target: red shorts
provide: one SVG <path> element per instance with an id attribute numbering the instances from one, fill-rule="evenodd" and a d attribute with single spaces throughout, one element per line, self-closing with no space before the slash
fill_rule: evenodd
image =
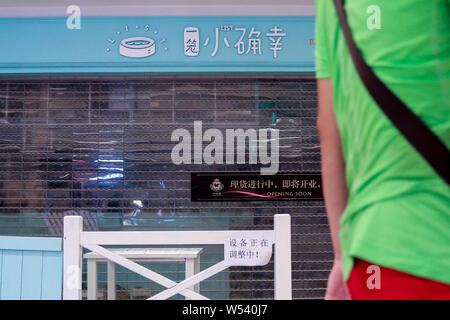
<path id="1" fill-rule="evenodd" d="M 398 271 L 387 267 L 379 266 L 361 259 L 356 259 L 347 284 L 352 299 L 357 300 L 450 300 L 450 285 L 440 282 L 415 276 L 410 274 Z"/>

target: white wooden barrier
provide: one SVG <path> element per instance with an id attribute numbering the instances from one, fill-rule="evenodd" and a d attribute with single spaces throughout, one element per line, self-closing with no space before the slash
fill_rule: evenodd
<path id="1" fill-rule="evenodd" d="M 81 216 L 65 216 L 64 221 L 64 243 L 63 300 L 81 300 L 82 246 L 130 270 L 163 286 L 167 289 L 149 298 L 153 300 L 167 299 L 176 294 L 180 294 L 190 299 L 205 300 L 209 298 L 189 289 L 202 281 L 226 269 L 224 260 L 178 283 L 167 278 L 109 250 L 105 249 L 102 245 L 195 245 L 224 244 L 225 231 L 146 231 L 86 232 L 82 230 L 83 223 Z M 291 229 L 290 216 L 286 214 L 276 214 L 274 218 L 274 229 L 269 231 L 273 232 L 275 249 L 274 258 L 275 300 L 292 300 L 291 261 Z M 262 230 L 246 231 L 247 232 L 258 232 Z"/>

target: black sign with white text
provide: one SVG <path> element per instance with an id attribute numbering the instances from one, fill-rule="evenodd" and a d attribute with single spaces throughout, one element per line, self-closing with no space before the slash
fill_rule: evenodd
<path id="1" fill-rule="evenodd" d="M 237 172 L 231 173 L 226 173 L 198 172 L 196 173 L 191 173 L 191 201 L 250 201 L 273 200 L 277 201 L 281 200 L 302 201 L 311 200 L 318 201 L 323 200 L 321 174 L 319 173 L 280 173 L 273 175 L 262 175 L 258 172 L 244 173 Z"/>

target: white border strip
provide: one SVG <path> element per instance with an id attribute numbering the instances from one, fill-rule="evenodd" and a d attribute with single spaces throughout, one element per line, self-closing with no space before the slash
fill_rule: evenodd
<path id="1" fill-rule="evenodd" d="M 179 5 L 160 5 L 138 6 L 80 6 L 82 16 L 315 16 L 314 5 L 275 5 L 270 5 L 191 5 L 187 6 Z M 0 18 L 27 17 L 66 17 L 66 7 L 58 6 L 26 6 L 16 7 L 0 6 Z"/>

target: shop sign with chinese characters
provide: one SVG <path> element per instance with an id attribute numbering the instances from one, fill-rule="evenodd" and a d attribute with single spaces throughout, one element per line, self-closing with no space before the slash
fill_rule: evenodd
<path id="1" fill-rule="evenodd" d="M 234 48 L 237 55 L 263 55 L 263 41 L 268 41 L 269 45 L 267 49 L 272 52 L 273 59 L 277 59 L 279 54 L 283 49 L 283 40 L 287 35 L 284 29 L 276 25 L 271 28 L 264 35 L 262 31 L 256 29 L 253 25 L 248 29 L 244 27 L 229 25 L 229 26 L 214 27 L 214 36 L 212 40 L 209 36 L 205 36 L 203 41 L 201 41 L 199 28 L 193 27 L 188 27 L 184 29 L 184 54 L 188 56 L 198 56 L 202 49 L 206 51 L 208 47 L 212 47 L 211 56 L 215 57 L 218 53 L 221 46 L 228 48 Z M 238 38 L 229 35 L 234 31 L 238 33 Z"/>
<path id="2" fill-rule="evenodd" d="M 5 44 L 5 48 L 0 53 L 0 71 L 6 73 L 36 73 L 45 72 L 56 73 L 66 71 L 82 73 L 87 72 L 211 72 L 284 72 L 294 73 L 314 71 L 314 17 L 81 17 L 83 27 L 79 29 L 67 29 L 65 18 L 24 18 L 0 19 L 1 39 Z"/>
<path id="3" fill-rule="evenodd" d="M 323 201 L 323 196 L 322 189 L 321 174 L 308 172 L 302 173 L 278 173 L 274 175 L 262 175 L 256 172 L 233 172 L 229 173 L 217 172 L 195 172 L 191 174 L 191 201 L 258 201 L 262 200 L 271 201 L 287 200 L 306 201 Z"/>

